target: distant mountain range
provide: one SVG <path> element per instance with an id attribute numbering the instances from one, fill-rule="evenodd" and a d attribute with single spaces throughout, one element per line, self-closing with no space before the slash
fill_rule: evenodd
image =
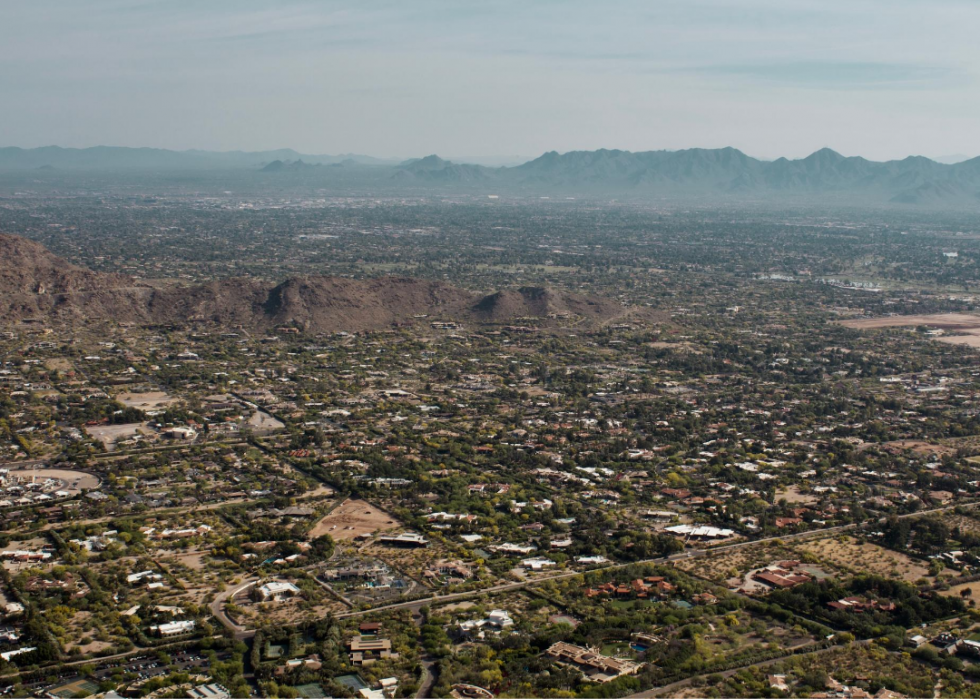
<path id="1" fill-rule="evenodd" d="M 452 162 L 433 155 L 398 163 L 361 156 L 309 156 L 291 150 L 222 153 L 120 148 L 65 149 L 50 147 L 29 150 L 0 148 L 0 170 L 104 170 L 222 170 L 281 177 L 281 184 L 306 180 L 342 191 L 370 184 L 371 191 L 453 192 L 458 191 L 506 194 L 633 197 L 714 202 L 796 202 L 877 205 L 897 204 L 912 205 L 980 207 L 980 157 L 948 164 L 917 156 L 882 163 L 843 155 L 824 148 L 803 159 L 762 161 L 733 148 L 635 152 L 616 150 L 550 152 L 516 167 L 496 167 Z"/>
<path id="2" fill-rule="evenodd" d="M 527 287 L 484 295 L 439 282 L 411 278 L 383 277 L 362 280 L 334 277 L 296 277 L 275 285 L 249 278 L 229 278 L 191 286 L 183 286 L 139 280 L 123 275 L 95 272 L 67 263 L 33 240 L 0 233 L 0 323 L 33 319 L 69 325 L 103 322 L 123 322 L 147 326 L 209 325 L 220 328 L 240 327 L 253 331 L 268 331 L 285 324 L 312 332 L 326 332 L 375 330 L 439 319 L 479 323 L 515 323 L 526 317 L 537 317 L 546 325 L 561 316 L 571 316 L 587 324 L 600 323 L 630 314 L 638 318 L 654 318 L 652 309 L 628 309 L 612 298 L 579 295 L 549 288 Z"/>
<path id="3" fill-rule="evenodd" d="M 225 169 L 260 168 L 274 161 L 287 162 L 301 160 L 310 165 L 324 165 L 347 162 L 375 165 L 392 165 L 398 163 L 397 159 L 385 160 L 356 154 L 324 155 L 301 154 L 291 149 L 252 152 L 238 151 L 221 152 L 197 150 L 177 151 L 162 149 L 100 146 L 82 149 L 49 146 L 31 149 L 12 147 L 0 148 L 0 169 L 34 169 L 45 168 L 91 170 L 136 169 L 150 170 Z"/>
<path id="4" fill-rule="evenodd" d="M 536 159 L 514 168 L 489 168 L 473 165 L 459 165 L 431 156 L 399 165 L 395 176 L 429 181 L 510 185 L 539 191 L 644 194 L 689 198 L 758 199 L 808 197 L 913 204 L 959 202 L 980 205 L 980 157 L 950 165 L 915 156 L 896 161 L 876 162 L 859 157 L 846 157 L 826 148 L 801 159 L 756 160 L 733 148 L 638 152 L 613 150 L 581 151 L 565 153 L 549 152 Z"/>

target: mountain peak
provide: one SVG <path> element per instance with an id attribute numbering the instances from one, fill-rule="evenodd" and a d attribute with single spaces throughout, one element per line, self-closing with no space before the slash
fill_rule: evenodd
<path id="1" fill-rule="evenodd" d="M 825 147 L 820 149 L 803 159 L 805 161 L 821 161 L 825 162 L 840 161 L 847 159 L 844 156 L 828 147 Z"/>

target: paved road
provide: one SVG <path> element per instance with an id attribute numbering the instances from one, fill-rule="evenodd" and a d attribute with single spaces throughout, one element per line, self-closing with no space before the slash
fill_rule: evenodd
<path id="1" fill-rule="evenodd" d="M 153 510 L 153 516 L 167 516 L 212 510 L 231 505 L 254 502 L 259 499 L 234 498 L 226 500 L 207 503 L 198 503 L 191 505 L 186 505 L 170 508 L 162 508 Z M 45 525 L 36 531 L 45 531 L 73 527 L 84 527 L 94 524 L 105 523 L 126 516 L 125 514 L 117 514 L 97 518 L 77 520 L 66 520 Z"/>
<path id="2" fill-rule="evenodd" d="M 12 470 L 22 470 L 33 466 L 44 467 L 49 463 L 49 459 L 44 458 L 40 459 L 5 462 L 0 462 L 0 468 Z"/>
<path id="3" fill-rule="evenodd" d="M 236 640 L 243 640 L 251 637 L 255 635 L 255 631 L 246 628 L 231 621 L 224 609 L 227 600 L 234 597 L 255 585 L 259 580 L 259 578 L 252 578 L 232 588 L 219 593 L 209 605 L 209 609 L 213 616 L 227 629 L 232 632 Z"/>
<path id="4" fill-rule="evenodd" d="M 427 656 L 421 659 L 420 663 L 423 669 L 423 678 L 415 695 L 415 699 L 426 699 L 431 696 L 431 691 L 437 680 L 436 667 L 436 661 Z"/>

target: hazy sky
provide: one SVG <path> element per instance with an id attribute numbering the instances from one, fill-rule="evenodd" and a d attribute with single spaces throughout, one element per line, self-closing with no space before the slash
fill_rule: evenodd
<path id="1" fill-rule="evenodd" d="M 0 4 L 0 145 L 112 145 L 253 150 L 289 147 L 308 153 L 352 152 L 379 156 L 536 155 L 548 150 L 619 148 L 634 150 L 735 146 L 757 157 L 802 156 L 823 146 L 876 159 L 921 155 L 980 154 L 980 0 L 601 0 L 400 0 L 385 2 L 214 0 L 3 0 Z"/>

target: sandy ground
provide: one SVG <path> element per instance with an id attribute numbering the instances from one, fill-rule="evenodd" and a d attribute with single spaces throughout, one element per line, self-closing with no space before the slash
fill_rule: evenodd
<path id="1" fill-rule="evenodd" d="M 48 370 L 64 372 L 72 371 L 74 368 L 70 360 L 66 358 L 53 358 L 44 360 L 44 365 Z"/>
<path id="2" fill-rule="evenodd" d="M 732 581 L 735 587 L 741 583 L 744 575 L 750 570 L 765 566 L 780 560 L 788 560 L 798 558 L 798 554 L 790 548 L 776 544 L 768 545 L 760 544 L 722 552 L 702 558 L 681 560 L 675 564 L 679 569 L 693 572 L 698 575 L 720 583 Z"/>
<path id="3" fill-rule="evenodd" d="M 948 344 L 958 344 L 980 349 L 980 315 L 961 313 L 948 313 L 946 314 L 932 314 L 882 317 L 841 321 L 841 325 L 857 329 L 873 329 L 889 327 L 903 327 L 926 326 L 942 329 L 951 333 L 933 338 Z"/>
<path id="4" fill-rule="evenodd" d="M 40 480 L 50 478 L 62 481 L 63 485 L 53 489 L 56 490 L 66 490 L 74 495 L 83 489 L 96 489 L 100 483 L 99 479 L 94 475 L 79 471 L 60 469 L 39 468 L 35 470 L 21 470 L 11 471 L 11 476 L 20 478 L 24 480 L 29 480 L 35 476 Z"/>
<path id="5" fill-rule="evenodd" d="M 123 393 L 116 396 L 116 400 L 128 407 L 132 407 L 142 410 L 155 410 L 162 409 L 176 402 L 176 399 L 161 391 L 153 391 L 155 392 L 135 393 Z"/>
<path id="6" fill-rule="evenodd" d="M 968 532 L 972 534 L 980 534 L 980 521 L 966 516 L 952 514 L 944 518 L 945 522 L 952 528 L 959 528 L 964 532 Z"/>
<path id="7" fill-rule="evenodd" d="M 883 443 L 882 442 L 881 447 L 895 447 L 903 450 L 907 449 L 919 454 L 926 455 L 931 455 L 954 454 L 956 450 L 951 447 L 919 440 L 897 440 Z"/>
<path id="8" fill-rule="evenodd" d="M 130 424 L 113 425 L 87 426 L 85 429 L 93 438 L 103 442 L 107 450 L 111 451 L 115 442 L 120 439 L 125 439 L 133 436 L 139 434 L 149 435 L 153 433 L 147 425 L 147 423 L 128 423 Z"/>
<path id="9" fill-rule="evenodd" d="M 775 496 L 776 503 L 780 500 L 785 499 L 788 503 L 793 504 L 801 503 L 804 504 L 812 504 L 818 502 L 818 498 L 810 494 L 802 494 L 797 486 L 790 486 L 784 489 L 776 491 Z"/>
<path id="10" fill-rule="evenodd" d="M 856 572 L 865 571 L 892 577 L 900 577 L 909 583 L 928 577 L 928 567 L 901 553 L 889 550 L 871 543 L 861 542 L 853 538 L 845 536 L 839 540 L 835 537 L 815 540 L 807 540 L 796 545 L 798 549 L 812 553 L 821 559 L 843 568 Z"/>
<path id="11" fill-rule="evenodd" d="M 942 342 L 949 344 L 959 344 L 974 348 L 980 348 L 980 328 L 975 331 L 971 331 L 967 334 L 952 335 L 935 338 Z"/>
<path id="12" fill-rule="evenodd" d="M 378 531 L 397 527 L 401 524 L 391 516 L 363 500 L 347 500 L 322 519 L 314 526 L 309 535 L 311 539 L 328 533 L 336 541 L 350 540 L 362 534 L 372 534 Z"/>
<path id="13" fill-rule="evenodd" d="M 869 329 L 889 327 L 927 326 L 941 328 L 965 330 L 973 328 L 980 329 L 980 315 L 961 313 L 949 313 L 945 314 L 936 314 L 893 316 L 842 321 L 840 324 L 850 328 L 863 329 Z"/>
<path id="14" fill-rule="evenodd" d="M 256 411 L 247 421 L 248 426 L 257 430 L 276 430 L 281 429 L 286 426 L 280 421 L 268 414 L 262 411 Z"/>
<path id="15" fill-rule="evenodd" d="M 980 599 L 980 581 L 951 586 L 948 590 L 944 590 L 940 591 L 940 594 L 948 596 L 961 597 L 961 592 L 965 589 L 969 589 L 972 594 L 966 597 L 961 598 L 965 600 L 975 599 Z"/>
<path id="16" fill-rule="evenodd" d="M 181 564 L 192 570 L 200 570 L 204 569 L 206 563 L 206 559 L 210 554 L 206 552 L 195 551 L 195 552 L 177 554 L 168 556 L 162 559 L 163 562 L 176 562 Z"/>

